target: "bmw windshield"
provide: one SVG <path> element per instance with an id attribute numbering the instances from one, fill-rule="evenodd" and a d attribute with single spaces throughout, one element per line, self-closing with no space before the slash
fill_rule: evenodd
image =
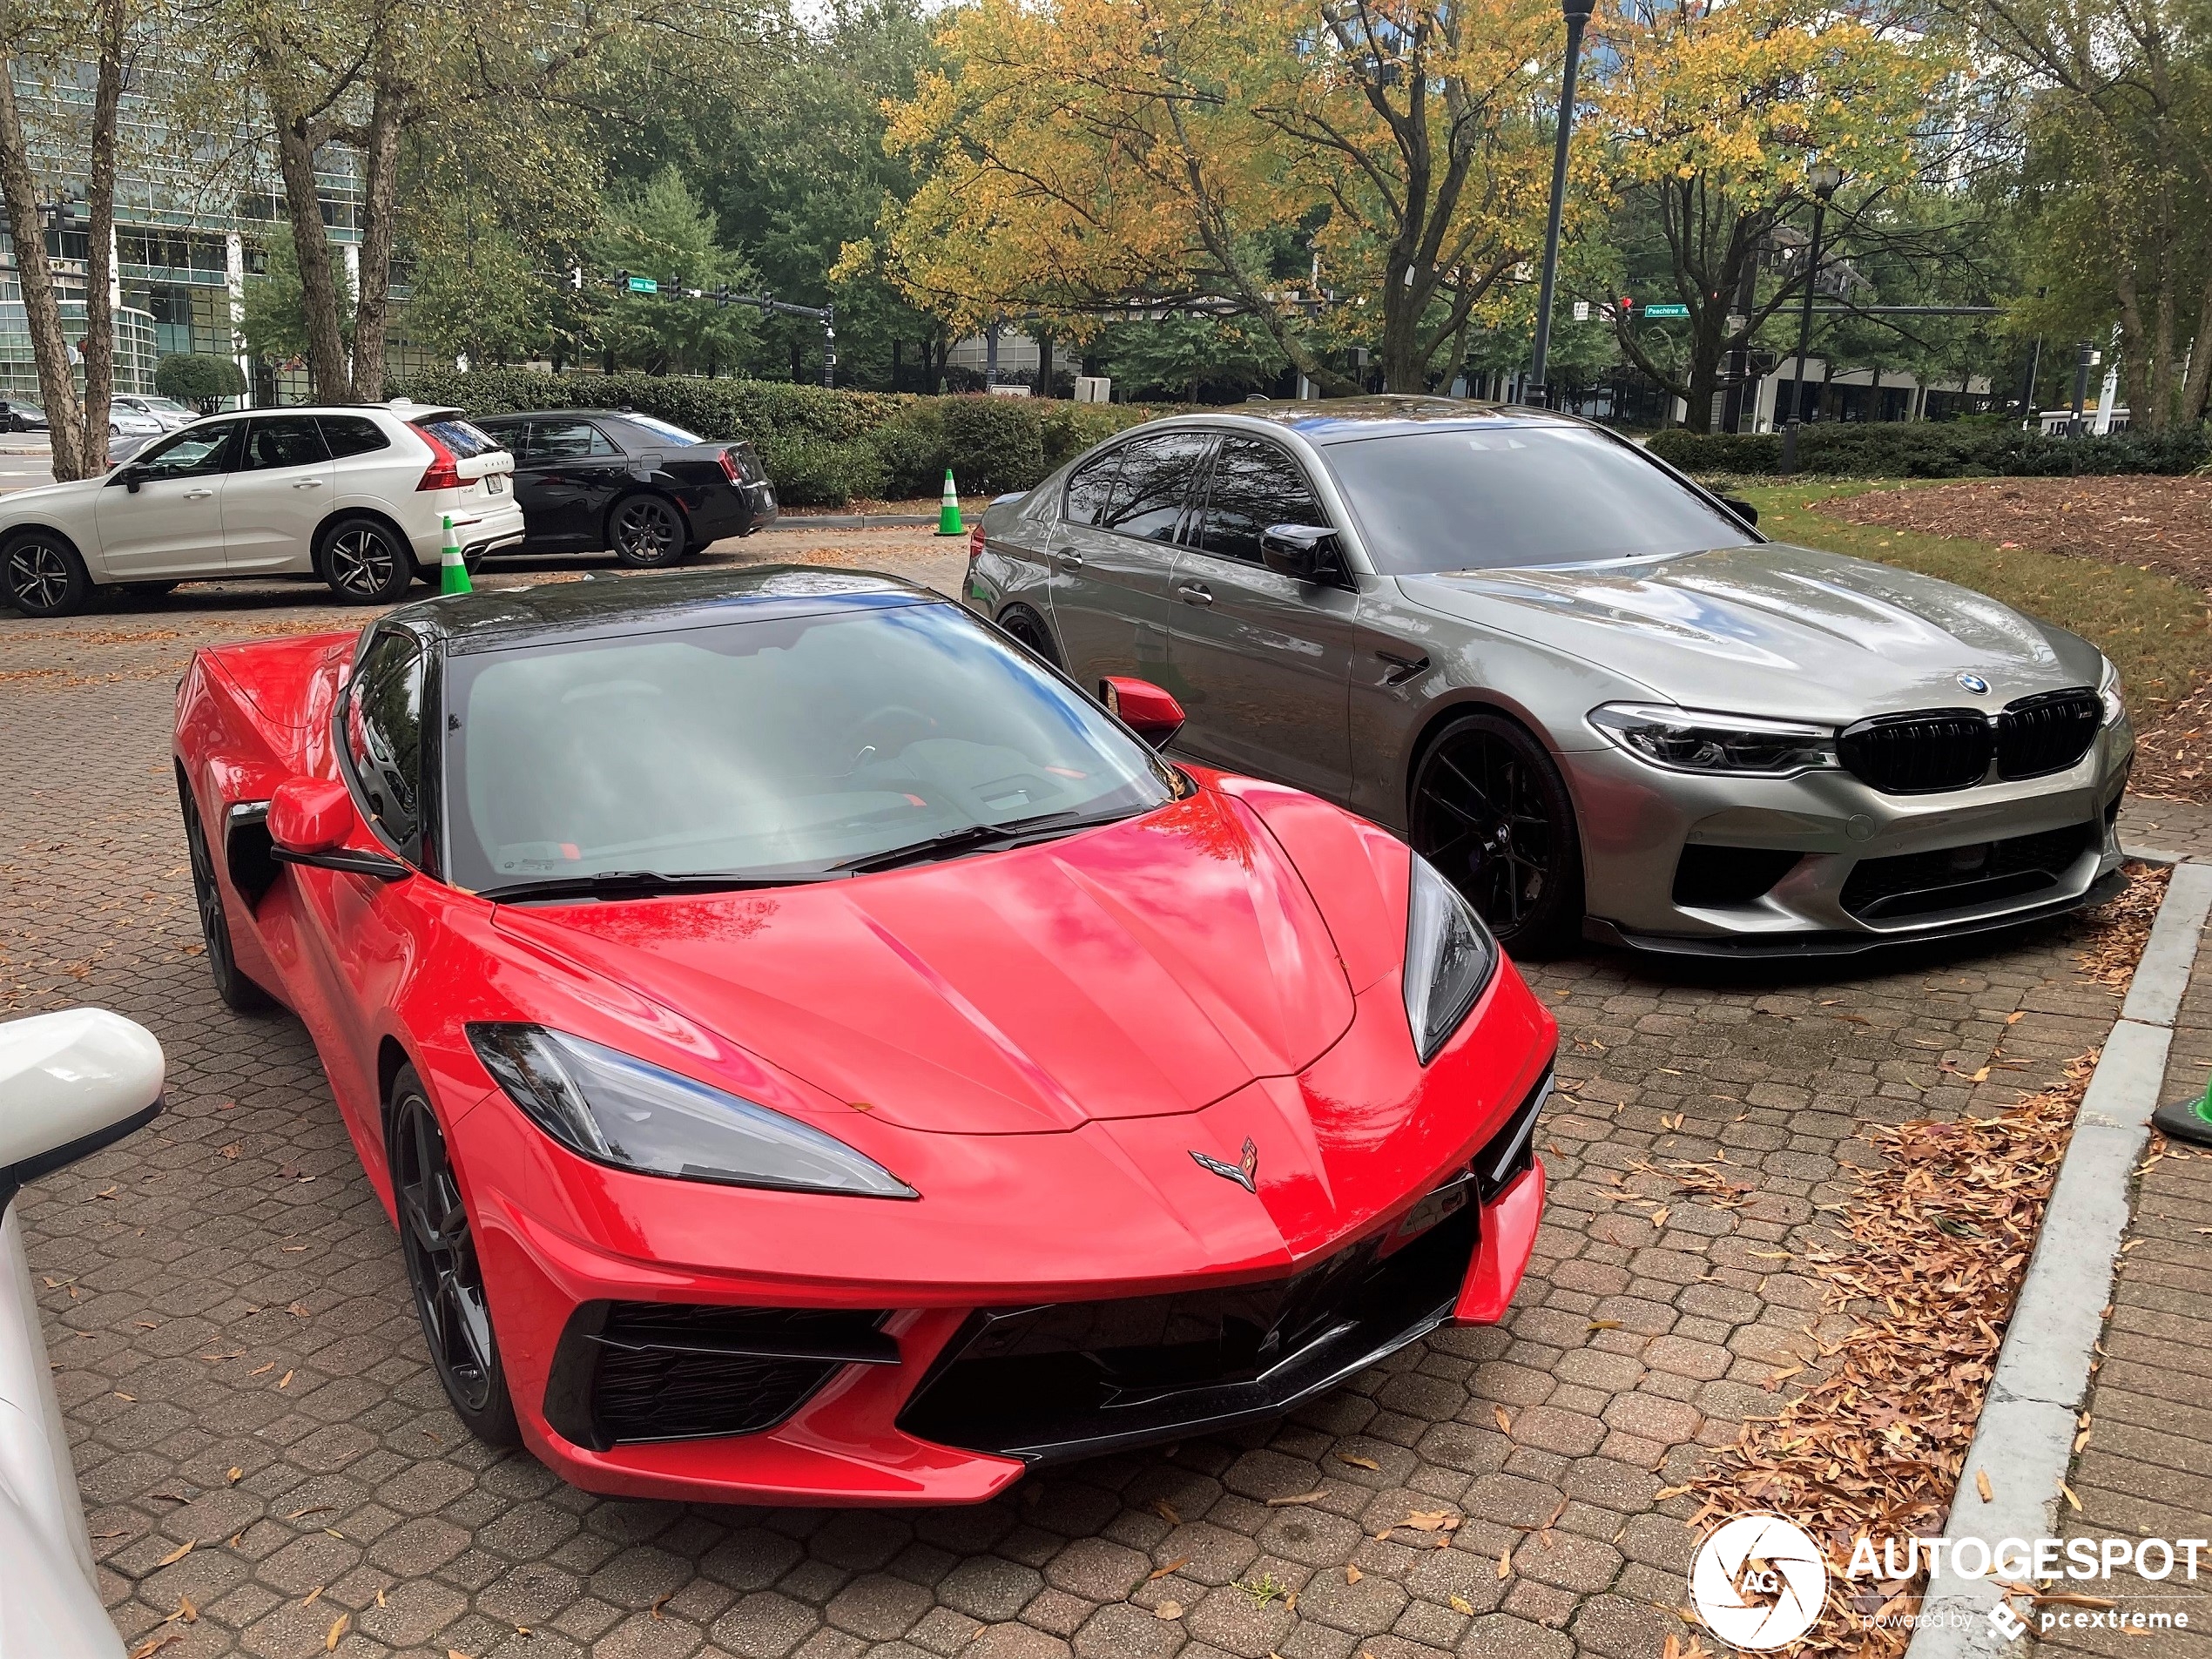
<path id="1" fill-rule="evenodd" d="M 1662 556 L 1750 544 L 1758 539 L 1659 467 L 1608 435 L 1585 427 L 1483 424 L 1336 442 L 1322 450 L 1358 523 L 1363 543 L 1379 573 L 1398 575 Z"/>
<path id="2" fill-rule="evenodd" d="M 452 880 L 472 891 L 603 887 L 608 895 L 728 880 L 732 886 L 843 874 L 1008 844 L 1015 833 L 1056 833 L 1149 810 L 1175 796 L 1177 779 L 1151 752 L 1066 684 L 950 604 L 925 602 L 458 654 L 448 661 L 445 777 Z"/>

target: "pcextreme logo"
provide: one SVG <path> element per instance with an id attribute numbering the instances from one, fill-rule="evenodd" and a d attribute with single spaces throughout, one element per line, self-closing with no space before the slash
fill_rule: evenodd
<path id="1" fill-rule="evenodd" d="M 1738 1649 L 1755 1651 L 1781 1648 L 1802 1635 L 1818 1617 L 1825 1600 L 1827 1568 L 1820 1547 L 1802 1527 L 1776 1514 L 1758 1514 L 1737 1517 L 1716 1527 L 1701 1544 L 1690 1574 L 1689 1588 L 1696 1610 L 1713 1634 Z"/>

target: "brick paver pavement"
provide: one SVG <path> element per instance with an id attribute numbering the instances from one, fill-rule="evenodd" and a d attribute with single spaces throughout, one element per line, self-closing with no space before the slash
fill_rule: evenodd
<path id="1" fill-rule="evenodd" d="M 198 944 L 166 751 L 172 683 L 195 644 L 361 618 L 289 590 L 187 590 L 166 602 L 46 625 L 0 618 L 0 1012 L 102 1002 L 150 1024 L 168 1049 L 170 1111 L 146 1133 L 26 1192 L 20 1203 L 108 1602 L 128 1639 L 176 1635 L 170 1659 L 228 1652 L 346 1655 L 840 1656 L 1319 1659 L 1657 1655 L 1683 1590 L 1689 1498 L 1655 1495 L 1778 1399 L 1767 1383 L 1820 1329 L 1820 1289 L 1773 1258 L 1802 1240 L 1858 1123 L 2004 1105 L 2101 1040 L 2117 1001 L 2080 974 L 2067 927 L 1987 947 L 1818 971 L 1682 969 L 1594 954 L 1529 970 L 1564 1025 L 1561 1096 L 1540 1133 L 1554 1185 L 1534 1264 L 1506 1325 L 1442 1332 L 1279 1425 L 1064 1469 L 976 1508 L 911 1512 L 754 1510 L 601 1500 L 563 1486 L 525 1455 L 487 1453 L 462 1433 L 428 1367 L 389 1227 L 359 1170 L 301 1028 L 287 1015 L 234 1016 L 216 1003 Z M 1630 1188 L 1670 1197 L 1662 1226 L 1602 1178 L 1645 1159 L 1710 1159 L 1723 1151 L 1753 1201 L 1724 1211 L 1630 1174 Z M 887 536 L 868 545 L 823 537 L 833 556 L 946 570 L 945 544 Z M 1391 1530 L 1413 1510 L 1463 1512 L 1456 1531 Z M 747 543 L 747 555 L 788 556 L 805 538 Z"/>
<path id="2" fill-rule="evenodd" d="M 2134 1211 L 2101 1345 L 2101 1352 L 2068 1483 L 2082 1507 L 2067 1514 L 2062 1531 L 2067 1537 L 2175 1540 L 2212 1536 L 2212 1150 L 2166 1147 L 2155 1136 L 2136 1184 Z M 2116 1601 L 2121 1611 L 2186 1613 L 2189 1629 L 2161 1629 L 2144 1638 L 2100 1628 L 2051 1629 L 2038 1645 L 2047 1659 L 2072 1653 L 2155 1655 L 2156 1659 L 2212 1659 L 2212 1550 L 2200 1550 L 2196 1581 L 2189 1583 L 2183 1566 L 2155 1582 L 2125 1571 L 2104 1583 L 2060 1585 Z M 2212 1070 L 2212 951 L 2201 954 L 2175 1025 L 2161 1100 L 2201 1094 Z M 2077 1618 L 2091 1609 L 2054 1605 L 2041 1611 Z"/>

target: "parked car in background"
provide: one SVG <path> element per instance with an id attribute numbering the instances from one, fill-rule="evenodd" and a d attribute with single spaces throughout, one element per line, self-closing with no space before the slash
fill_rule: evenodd
<path id="1" fill-rule="evenodd" d="M 982 519 L 966 600 L 1089 687 L 1115 674 L 1156 679 L 1189 711 L 1177 745 L 1193 758 L 1291 782 L 1393 827 L 1452 879 L 1509 946 L 1526 949 L 1575 934 L 1665 952 L 1817 954 L 1973 932 L 2067 912 L 2110 892 L 2120 878 L 2114 823 L 2134 745 L 2114 668 L 2092 644 L 1969 590 L 1901 569 L 1765 541 L 1748 505 L 1715 496 L 1605 428 L 1541 412 L 1412 396 L 1271 406 L 1148 423 L 1087 454 Z"/>
<path id="2" fill-rule="evenodd" d="M 936 1504 L 984 1501 L 1036 1465 L 1186 1438 L 1288 1411 L 1440 1326 L 1501 1319 L 1531 1254 L 1545 1190 L 1535 1147 L 1558 1029 L 1463 900 L 1386 832 L 1295 790 L 1169 765 L 1154 752 L 1181 716 L 1157 687 L 1116 683 L 1117 718 L 949 600 L 894 579 L 815 567 L 769 566 L 486 591 L 401 608 L 362 632 L 253 642 L 199 651 L 179 690 L 174 750 L 192 878 L 218 992 L 236 1008 L 277 997 L 302 1015 L 371 1183 L 392 1212 L 433 1361 L 455 1412 L 486 1442 L 516 1442 L 586 1490 L 700 1501 Z"/>
<path id="3" fill-rule="evenodd" d="M 521 543 L 524 522 L 508 484 L 513 458 L 453 408 L 401 404 L 278 409 L 207 417 L 159 438 L 100 477 L 21 490 L 0 500 L 0 596 L 25 615 L 59 616 L 81 609 L 101 585 L 161 590 L 193 578 L 292 575 L 320 577 L 342 600 L 367 604 L 395 603 L 415 579 L 435 580 L 448 519 L 469 562 Z"/>
<path id="4" fill-rule="evenodd" d="M 125 400 L 118 399 L 111 402 L 109 426 L 111 436 L 131 436 L 151 437 L 175 428 L 149 412 L 132 408 Z"/>
<path id="5" fill-rule="evenodd" d="M 49 420 L 42 404 L 36 398 L 25 394 L 11 394 L 0 398 L 0 429 L 17 433 L 49 430 Z"/>
<path id="6" fill-rule="evenodd" d="M 111 408 L 125 409 L 154 421 L 160 430 L 174 430 L 201 418 L 199 411 L 173 399 L 164 396 L 119 393 L 111 398 Z"/>
<path id="7" fill-rule="evenodd" d="M 165 1060 L 158 1041 L 140 1026 L 104 1009 L 79 1008 L 0 1022 L 0 1659 L 49 1659 L 50 1655 L 122 1659 L 124 1647 L 105 1611 L 76 1480 L 72 1456 L 47 1357 L 14 1199 L 22 1185 L 112 1143 L 152 1121 L 160 1109 Z"/>
<path id="8" fill-rule="evenodd" d="M 482 417 L 475 423 L 515 453 L 515 489 L 526 520 L 528 552 L 580 552 L 611 550 L 623 564 L 643 568 L 670 565 L 718 539 L 749 535 L 778 515 L 774 491 L 750 442 L 710 441 L 664 421 L 627 411 L 560 410 Z"/>

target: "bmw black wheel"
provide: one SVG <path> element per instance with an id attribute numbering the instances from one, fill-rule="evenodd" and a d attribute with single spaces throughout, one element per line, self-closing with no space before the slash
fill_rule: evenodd
<path id="1" fill-rule="evenodd" d="M 514 1446 L 519 1440 L 470 1224 L 442 1128 L 413 1068 L 404 1067 L 395 1080 L 388 1117 L 389 1161 L 403 1255 L 430 1358 L 449 1400 L 472 1434 L 489 1445 Z"/>
<path id="2" fill-rule="evenodd" d="M 998 624 L 1001 631 L 1049 664 L 1059 665 L 1060 658 L 1052 639 L 1049 629 L 1042 617 L 1026 606 L 1014 604 L 999 615 Z"/>
<path id="3" fill-rule="evenodd" d="M 23 615 L 37 617 L 59 617 L 82 610 L 92 593 L 92 584 L 80 556 L 65 541 L 52 533 L 33 530 L 20 535 L 9 542 L 0 564 L 4 572 L 5 600 Z"/>
<path id="4" fill-rule="evenodd" d="M 273 998 L 238 968 L 225 903 L 199 811 L 189 787 L 180 772 L 177 779 L 185 825 L 194 899 L 206 955 L 218 994 L 225 1004 L 235 1011 L 250 1012 L 270 1007 Z"/>
<path id="5" fill-rule="evenodd" d="M 1541 746 L 1520 725 L 1501 715 L 1480 712 L 1458 720 L 1433 740 L 1416 767 L 1411 791 L 1411 844 L 1464 894 L 1506 948 L 1526 954 L 1566 944 L 1581 921 L 1582 889 L 1580 853 L 1572 803 L 1556 768 Z"/>
<path id="6" fill-rule="evenodd" d="M 610 544 L 621 563 L 635 568 L 658 568 L 675 564 L 684 557 L 690 543 L 688 528 L 676 508 L 664 497 L 656 495 L 636 495 L 618 502 L 610 521 Z"/>
<path id="7" fill-rule="evenodd" d="M 317 571 L 341 600 L 359 604 L 395 604 L 403 597 L 414 577 L 413 553 L 382 521 L 356 515 L 336 521 L 323 532 L 317 555 Z"/>

